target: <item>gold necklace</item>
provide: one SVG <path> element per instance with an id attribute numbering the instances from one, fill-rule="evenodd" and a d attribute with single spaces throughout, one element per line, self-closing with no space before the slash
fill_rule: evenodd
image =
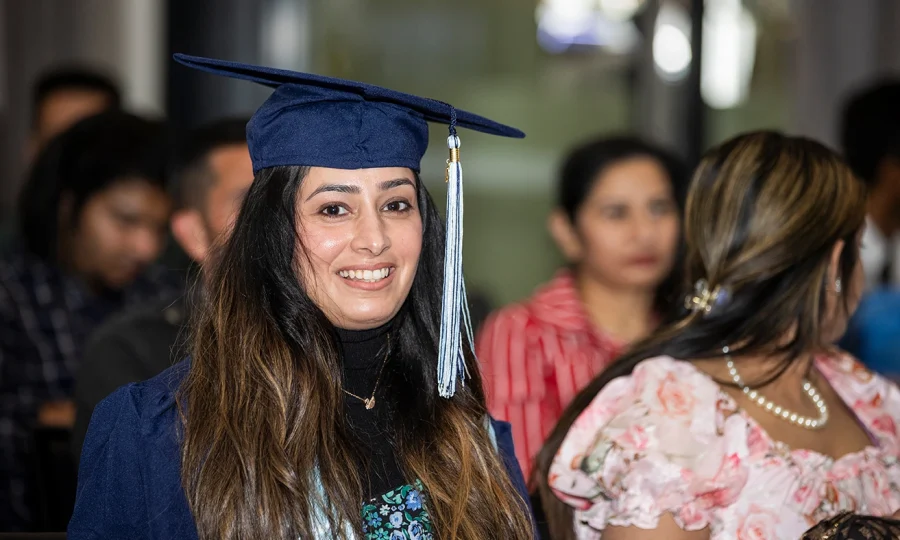
<path id="1" fill-rule="evenodd" d="M 376 403 L 375 396 L 383 371 L 390 354 L 390 335 L 387 336 L 387 352 L 380 369 L 371 396 L 367 399 L 363 398 L 352 393 L 345 389 L 342 389 L 346 394 L 363 402 L 367 410 L 373 409 Z"/>

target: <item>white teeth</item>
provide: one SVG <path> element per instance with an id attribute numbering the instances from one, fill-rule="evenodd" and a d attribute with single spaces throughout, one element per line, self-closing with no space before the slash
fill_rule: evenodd
<path id="1" fill-rule="evenodd" d="M 389 276 L 390 274 L 390 268 L 383 268 L 375 270 L 344 270 L 339 272 L 340 276 L 348 279 L 359 280 L 372 283 L 372 282 L 376 282 Z"/>

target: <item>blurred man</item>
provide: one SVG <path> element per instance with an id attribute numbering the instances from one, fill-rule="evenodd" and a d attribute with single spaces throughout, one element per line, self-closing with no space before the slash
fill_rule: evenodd
<path id="1" fill-rule="evenodd" d="M 49 140 L 82 119 L 109 109 L 118 109 L 121 105 L 121 94 L 116 84 L 102 74 L 87 69 L 73 68 L 63 68 L 47 72 L 40 76 L 33 89 L 32 102 L 32 131 L 28 146 L 27 153 L 30 161 L 36 156 Z"/>
<path id="2" fill-rule="evenodd" d="M 869 290 L 882 286 L 895 287 L 900 283 L 900 189 L 900 81 L 884 81 L 857 92 L 847 102 L 842 115 L 841 130 L 842 145 L 848 165 L 869 185 L 869 194 L 867 228 L 863 237 L 861 255 L 866 278 L 866 285 Z"/>
<path id="3" fill-rule="evenodd" d="M 71 401 L 75 374 L 87 336 L 106 318 L 123 308 L 170 295 L 181 286 L 152 264 L 163 248 L 171 204 L 166 188 L 166 132 L 165 125 L 114 110 L 80 121 L 47 144 L 35 162 L 18 204 L 18 230 L 10 253 L 0 260 L 0 531 L 27 529 L 31 517 L 28 472 L 32 431 L 36 425 L 70 427 L 74 421 L 74 406 Z"/>
<path id="4" fill-rule="evenodd" d="M 180 154 L 174 171 L 176 183 L 175 198 L 176 209 L 171 219 L 171 228 L 175 238 L 187 254 L 203 269 L 212 247 L 226 237 L 254 176 L 245 134 L 246 119 L 224 121 L 200 128 L 190 136 Z M 98 330 L 88 345 L 81 368 L 77 376 L 75 393 L 77 414 L 72 443 L 76 458 L 80 455 L 81 448 L 94 407 L 103 399 L 121 385 L 151 378 L 188 354 L 179 342 L 179 336 L 183 337 L 187 313 L 190 309 L 190 299 L 199 291 L 190 291 L 187 300 L 171 300 L 127 312 L 113 319 Z"/>
<path id="5" fill-rule="evenodd" d="M 73 68 L 63 68 L 45 72 L 40 76 L 32 88 L 31 107 L 31 131 L 24 150 L 25 160 L 30 164 L 49 140 L 80 120 L 106 110 L 119 109 L 121 105 L 121 97 L 118 87 L 108 78 L 96 72 L 87 69 Z M 0 250 L 5 250 L 8 246 L 14 225 L 14 216 L 5 216 L 0 219 Z"/>
<path id="6" fill-rule="evenodd" d="M 887 80 L 867 87 L 850 97 L 844 109 L 842 119 L 842 142 L 847 162 L 861 178 L 867 182 L 869 188 L 867 226 L 862 239 L 861 260 L 865 275 L 867 292 L 851 320 L 840 345 L 858 358 L 871 369 L 900 381 L 900 291 L 897 287 L 900 282 L 900 80 Z"/>

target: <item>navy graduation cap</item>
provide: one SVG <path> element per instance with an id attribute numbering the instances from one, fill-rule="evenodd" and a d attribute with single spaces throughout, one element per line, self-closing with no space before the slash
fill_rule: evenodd
<path id="1" fill-rule="evenodd" d="M 406 167 L 418 172 L 428 144 L 428 121 L 449 125 L 447 172 L 448 192 L 445 259 L 438 370 L 439 394 L 448 398 L 454 395 L 457 382 L 465 369 L 464 346 L 474 353 L 472 331 L 462 272 L 463 208 L 462 168 L 459 159 L 460 140 L 455 128 L 462 127 L 498 136 L 524 138 L 524 132 L 438 101 L 359 82 L 261 66 L 176 54 L 175 60 L 189 67 L 210 73 L 250 81 L 274 88 L 274 92 L 253 115 L 247 126 L 248 145 L 255 172 L 267 167 L 296 165 L 348 169 L 387 167 Z M 467 334 L 465 344 L 460 328 Z"/>

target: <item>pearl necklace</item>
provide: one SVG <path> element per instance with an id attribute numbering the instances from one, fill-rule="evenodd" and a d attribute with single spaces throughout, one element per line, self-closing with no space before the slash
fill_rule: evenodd
<path id="1" fill-rule="evenodd" d="M 723 349 L 728 370 L 734 382 L 748 398 L 764 409 L 780 418 L 807 429 L 820 429 L 825 426 L 829 418 L 828 407 L 816 388 L 807 379 L 803 378 L 803 389 L 819 410 L 818 418 L 809 418 L 791 411 L 774 403 L 756 391 L 745 385 L 729 354 L 730 350 L 726 345 Z"/>

